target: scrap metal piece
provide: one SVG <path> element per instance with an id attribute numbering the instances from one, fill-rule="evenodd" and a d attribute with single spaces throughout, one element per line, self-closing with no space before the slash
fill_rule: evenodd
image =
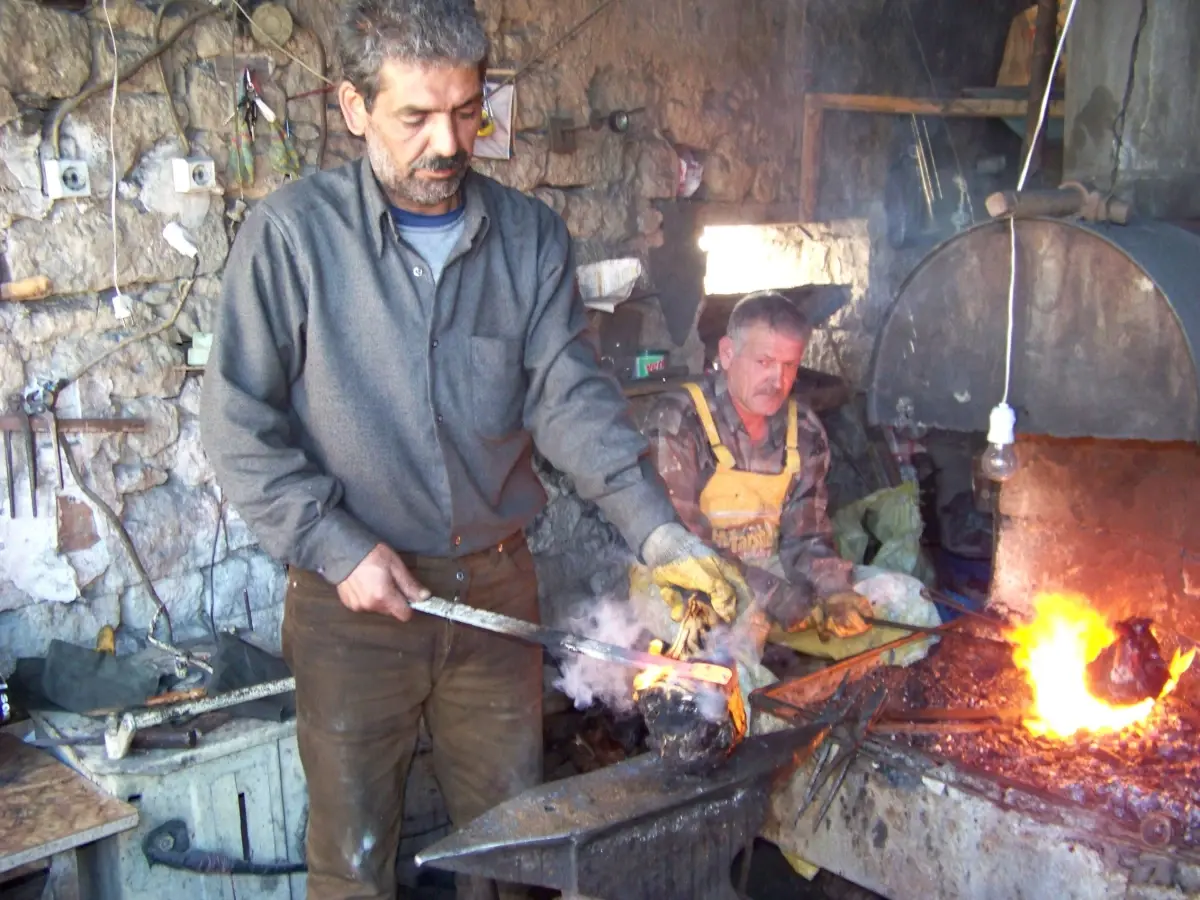
<path id="1" fill-rule="evenodd" d="M 139 730 L 143 730 L 189 716 L 237 706 L 244 702 L 285 693 L 295 690 L 295 678 L 289 677 L 242 688 L 201 699 L 109 716 L 106 722 L 104 737 L 105 751 L 109 759 L 120 759 L 127 755 Z"/>
<path id="2" fill-rule="evenodd" d="M 833 779 L 833 783 L 824 800 L 813 823 L 814 829 L 823 821 L 846 776 L 849 767 L 864 743 L 871 728 L 887 700 L 888 690 L 881 685 L 874 690 L 859 710 L 853 722 L 839 722 L 830 727 L 825 740 L 826 747 L 836 746 L 836 750 L 823 753 L 822 761 L 816 768 L 803 802 L 797 810 L 796 821 L 800 819 L 809 808 L 823 786 Z M 845 687 L 844 681 L 836 693 L 842 693 Z M 836 703 L 835 699 L 831 698 L 830 704 Z"/>
<path id="3" fill-rule="evenodd" d="M 731 861 L 758 832 L 764 818 L 774 779 L 810 754 L 827 729 L 825 725 L 810 725 L 746 739 L 726 761 L 700 775 L 677 771 L 649 753 L 603 769 L 534 788 L 497 807 L 417 855 L 418 865 L 608 900 L 733 900 L 736 896 L 730 881 Z"/>

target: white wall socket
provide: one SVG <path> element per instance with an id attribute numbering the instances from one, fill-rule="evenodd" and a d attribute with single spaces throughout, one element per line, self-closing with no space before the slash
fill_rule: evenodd
<path id="1" fill-rule="evenodd" d="M 211 193 L 219 191 L 216 175 L 215 163 L 211 158 L 197 157 L 171 159 L 174 189 L 180 193 Z"/>
<path id="2" fill-rule="evenodd" d="M 52 199 L 58 199 L 90 196 L 91 188 L 87 163 L 79 160 L 48 159 L 43 161 L 43 174 L 46 195 Z"/>

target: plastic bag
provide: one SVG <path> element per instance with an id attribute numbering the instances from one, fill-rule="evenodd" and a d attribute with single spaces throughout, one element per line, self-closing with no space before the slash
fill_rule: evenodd
<path id="1" fill-rule="evenodd" d="M 832 517 L 835 543 L 840 556 L 860 565 L 867 565 L 914 576 L 927 585 L 935 585 L 936 571 L 920 545 L 923 528 L 916 485 L 907 481 L 898 487 L 880 490 L 845 507 Z"/>

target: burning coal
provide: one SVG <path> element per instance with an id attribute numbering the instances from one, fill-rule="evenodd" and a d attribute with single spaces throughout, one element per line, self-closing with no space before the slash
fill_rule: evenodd
<path id="1" fill-rule="evenodd" d="M 1098 733 L 1119 731 L 1147 719 L 1158 700 L 1170 693 L 1191 663 L 1195 652 L 1176 653 L 1157 692 L 1147 690 L 1137 702 L 1110 702 L 1114 699 L 1132 699 L 1134 673 L 1115 673 L 1122 689 L 1104 691 L 1105 678 L 1111 686 L 1115 655 L 1120 652 L 1123 664 L 1132 664 L 1139 653 L 1142 662 L 1154 666 L 1144 636 L 1139 644 L 1131 642 L 1132 626 L 1126 626 L 1125 647 L 1118 643 L 1119 634 L 1084 599 L 1060 594 L 1043 594 L 1034 599 L 1035 617 L 1030 623 L 1013 628 L 1007 638 L 1014 644 L 1013 661 L 1025 674 L 1034 694 L 1033 707 L 1024 724 L 1032 733 L 1066 740 L 1082 731 Z M 1143 687 L 1152 686 L 1153 677 L 1139 677 Z M 1096 690 L 1109 697 L 1097 696 Z"/>

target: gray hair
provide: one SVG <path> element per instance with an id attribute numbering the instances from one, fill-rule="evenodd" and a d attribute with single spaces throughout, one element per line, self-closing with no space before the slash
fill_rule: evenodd
<path id="1" fill-rule="evenodd" d="M 425 66 L 433 65 L 478 66 L 482 78 L 487 66 L 488 41 L 472 0 L 347 0 L 343 7 L 336 39 L 343 77 L 358 89 L 369 111 L 379 91 L 379 75 L 384 63 L 389 60 Z"/>
<path id="2" fill-rule="evenodd" d="M 810 340 L 813 329 L 808 319 L 792 300 L 775 291 L 763 291 L 747 295 L 737 302 L 729 317 L 726 333 L 738 345 L 744 331 L 755 324 L 764 324 L 774 332 L 785 333 L 804 341 Z"/>

